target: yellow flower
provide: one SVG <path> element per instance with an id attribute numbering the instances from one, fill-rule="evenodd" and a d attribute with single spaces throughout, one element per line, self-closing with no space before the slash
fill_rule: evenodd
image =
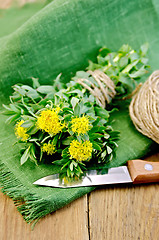
<path id="1" fill-rule="evenodd" d="M 37 124 L 38 128 L 44 131 L 49 133 L 51 135 L 55 135 L 60 132 L 61 132 L 65 125 L 64 123 L 63 125 L 59 119 L 58 112 L 59 114 L 60 109 L 58 106 L 57 108 L 50 110 L 49 109 L 41 111 L 40 115 L 37 120 Z"/>
<path id="2" fill-rule="evenodd" d="M 92 149 L 93 151 L 92 144 L 90 141 L 86 141 L 82 143 L 77 140 L 73 140 L 70 144 L 69 151 L 69 153 L 71 157 L 71 159 L 73 158 L 77 160 L 78 161 L 85 161 L 90 159 L 92 155 Z"/>
<path id="3" fill-rule="evenodd" d="M 17 123 L 15 127 L 15 134 L 17 137 L 18 138 L 22 140 L 22 141 L 26 141 L 29 137 L 30 136 L 26 133 L 27 131 L 27 129 L 23 127 L 20 126 L 24 123 L 24 120 L 22 120 L 18 122 Z"/>
<path id="4" fill-rule="evenodd" d="M 79 118 L 77 117 L 72 119 L 71 123 L 72 125 L 72 130 L 73 132 L 78 134 L 78 135 L 87 133 L 87 131 L 89 131 L 91 127 L 89 123 L 89 121 L 88 117 L 84 116 L 80 117 Z"/>
<path id="5" fill-rule="evenodd" d="M 47 153 L 47 155 L 51 155 L 55 153 L 56 151 L 55 147 L 53 143 L 44 143 L 42 147 L 42 151 Z"/>

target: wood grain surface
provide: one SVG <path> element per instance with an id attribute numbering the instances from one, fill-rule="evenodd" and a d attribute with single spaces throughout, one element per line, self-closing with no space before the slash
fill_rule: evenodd
<path id="1" fill-rule="evenodd" d="M 25 3 L 29 3 L 37 1 L 46 1 L 44 0 L 0 0 L 0 8 L 3 9 L 10 7 L 13 2 L 20 5 L 24 5 Z"/>
<path id="2" fill-rule="evenodd" d="M 18 211 L 10 198 L 0 193 L 0 240 L 60 240 L 70 240 L 76 239 L 85 240 L 89 239 L 88 234 L 88 222 L 87 195 L 76 201 L 62 209 L 59 210 L 43 218 L 36 226 L 32 232 L 31 226 L 26 223 Z"/>
<path id="3" fill-rule="evenodd" d="M 104 187 L 98 189 L 73 202 L 65 207 L 51 214 L 40 220 L 32 231 L 30 226 L 24 220 L 14 205 L 12 200 L 0 193 L 0 239 L 3 240 L 53 240 L 122 240 L 159 240 L 159 184 L 149 184 L 143 185 L 136 186 L 128 185 Z M 150 161 L 159 161 L 159 153 L 147 159 Z"/>
<path id="4" fill-rule="evenodd" d="M 148 184 L 150 185 L 131 186 L 131 185 L 108 187 L 103 187 L 77 200 L 63 208 L 43 218 L 35 227 L 32 232 L 30 225 L 27 224 L 19 213 L 14 205 L 12 200 L 0 193 L 0 240 L 159 240 L 159 184 Z M 0 7 L 3 8 L 10 6 L 12 0 L 0 0 Z M 147 159 L 150 161 L 159 161 L 159 153 Z M 21 0 L 21 3 L 29 2 L 32 0 Z"/>

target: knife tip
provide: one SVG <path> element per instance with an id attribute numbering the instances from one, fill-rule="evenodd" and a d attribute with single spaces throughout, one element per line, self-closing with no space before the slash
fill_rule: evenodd
<path id="1" fill-rule="evenodd" d="M 35 185 L 38 185 L 38 181 L 36 181 L 32 183 Z"/>

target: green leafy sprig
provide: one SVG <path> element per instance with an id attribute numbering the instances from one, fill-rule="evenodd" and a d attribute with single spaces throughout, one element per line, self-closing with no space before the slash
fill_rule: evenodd
<path id="1" fill-rule="evenodd" d="M 108 161 L 112 160 L 116 150 L 119 137 L 119 132 L 113 130 L 109 119 L 111 112 L 115 110 L 114 108 L 110 111 L 102 108 L 95 97 L 91 95 L 89 91 L 81 86 L 76 80 L 81 77 L 94 81 L 87 71 L 78 71 L 64 89 L 60 82 L 61 73 L 56 78 L 53 85 L 40 85 L 37 78 L 32 78 L 33 83 L 32 87 L 27 85 L 17 84 L 13 87 L 14 91 L 12 96 L 10 96 L 10 105 L 3 105 L 4 109 L 4 114 L 8 115 L 7 123 L 15 122 L 15 133 L 18 139 L 17 143 L 21 144 L 21 165 L 29 160 L 34 162 L 38 165 L 40 162 L 47 163 L 52 163 L 58 165 L 61 169 L 60 173 L 62 177 L 73 178 L 80 177 L 85 170 L 93 166 L 102 169 Z M 132 92 L 141 76 L 147 72 L 147 59 L 145 56 L 147 49 L 147 45 L 142 46 L 138 54 L 127 45 L 123 45 L 121 49 L 115 53 L 106 48 L 101 49 L 97 58 L 97 63 L 90 62 L 88 69 L 91 70 L 99 69 L 106 73 L 115 83 L 117 94 L 116 98 L 128 96 Z"/>
<path id="2" fill-rule="evenodd" d="M 61 166 L 62 172 L 65 172 L 68 177 L 80 176 L 87 167 L 87 163 L 91 161 L 101 165 L 105 163 L 111 159 L 115 153 L 115 149 L 117 146 L 116 141 L 118 138 L 119 133 L 112 130 L 109 121 L 109 112 L 94 103 L 94 101 L 88 101 L 88 98 L 84 97 L 81 90 L 81 93 L 67 89 L 63 89 L 55 93 L 52 98 L 53 86 L 39 86 L 36 78 L 36 85 L 33 78 L 33 87 L 19 84 L 14 86 L 14 94 L 10 97 L 11 103 L 8 105 L 3 105 L 5 109 L 4 114 L 9 116 L 6 122 L 16 122 L 15 128 L 15 132 L 18 138 L 18 142 L 23 146 L 22 151 L 21 164 L 24 164 L 28 160 L 34 161 L 37 165 L 41 162 L 48 162 L 48 161 Z M 58 121 L 65 126 L 57 133 L 54 136 L 54 134 L 38 127 L 38 119 L 40 119 L 42 113 L 52 112 L 53 110 L 58 117 Z M 81 143 L 91 142 L 92 148 L 90 156 L 83 160 L 74 159 L 69 152 L 70 143 L 74 141 Z M 82 125 L 87 128 L 83 133 L 79 131 L 77 125 L 77 131 L 73 130 L 73 121 L 82 124 L 81 120 L 86 120 L 88 126 Z M 57 107 L 59 111 L 57 115 L 56 111 Z M 21 131 L 18 136 L 18 130 Z M 49 127 L 49 121 L 47 123 Z"/>
<path id="3" fill-rule="evenodd" d="M 140 47 L 139 51 L 137 51 L 133 49 L 128 45 L 123 45 L 117 52 L 113 52 L 109 49 L 106 47 L 101 48 L 97 57 L 97 61 L 95 63 L 91 61 L 89 61 L 89 65 L 86 70 L 91 70 L 93 71 L 97 69 L 99 69 L 109 76 L 113 82 L 114 82 L 116 87 L 115 89 L 117 93 L 115 98 L 124 98 L 132 93 L 132 92 L 137 86 L 140 81 L 141 77 L 147 73 L 148 73 L 148 69 L 149 67 L 148 63 L 148 59 L 146 56 L 148 49 L 148 43 L 146 43 Z"/>

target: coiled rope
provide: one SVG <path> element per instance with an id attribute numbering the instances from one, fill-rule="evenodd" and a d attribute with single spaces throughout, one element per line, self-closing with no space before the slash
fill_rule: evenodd
<path id="1" fill-rule="evenodd" d="M 152 74 L 139 90 L 137 94 L 133 97 L 129 107 L 129 110 L 130 116 L 137 130 L 143 134 L 150 138 L 159 144 L 159 70 L 156 71 L 152 73 Z"/>
<path id="2" fill-rule="evenodd" d="M 146 82 L 142 86 L 142 88 L 140 83 L 135 90 L 130 96 L 132 100 L 129 106 L 129 112 L 133 123 L 138 131 L 150 138 L 159 144 L 159 69 L 158 71 L 153 72 Z M 116 96 L 115 85 L 114 83 L 106 74 L 99 70 L 91 71 L 89 70 L 88 72 L 94 81 L 88 79 L 82 78 L 77 79 L 76 81 L 91 93 L 97 100 L 100 105 L 105 108 L 107 103 L 108 103 Z"/>
<path id="3" fill-rule="evenodd" d="M 106 107 L 106 103 L 109 103 L 114 97 L 116 95 L 115 86 L 114 82 L 103 72 L 99 70 L 94 70 L 96 71 L 88 71 L 89 75 L 93 77 L 94 81 L 93 83 L 90 79 L 80 78 L 76 80 L 76 81 L 86 89 L 96 98 L 100 105 L 104 108 Z"/>

